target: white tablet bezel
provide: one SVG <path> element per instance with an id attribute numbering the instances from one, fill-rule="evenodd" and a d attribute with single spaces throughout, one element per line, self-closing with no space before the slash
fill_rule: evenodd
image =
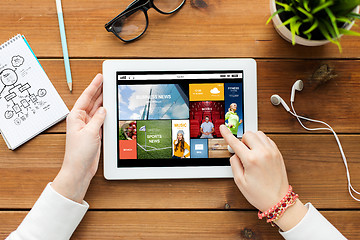
<path id="1" fill-rule="evenodd" d="M 244 88 L 244 131 L 257 131 L 258 127 L 257 100 L 257 71 L 255 59 L 160 59 L 158 60 L 106 60 L 103 64 L 103 74 L 104 78 L 103 87 L 103 106 L 107 109 L 107 114 L 104 125 L 103 143 L 104 173 L 105 178 L 109 180 L 132 179 L 145 179 L 198 178 L 229 178 L 233 177 L 230 166 L 167 167 L 145 167 L 117 168 L 118 157 L 117 128 L 118 123 L 117 116 L 117 90 L 116 72 L 121 71 L 130 71 L 134 72 L 141 71 L 189 71 L 244 70 L 244 76 L 243 84 Z"/>

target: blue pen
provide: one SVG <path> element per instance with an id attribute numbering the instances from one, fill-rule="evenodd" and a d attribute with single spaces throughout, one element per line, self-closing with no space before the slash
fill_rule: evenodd
<path id="1" fill-rule="evenodd" d="M 60 33 L 62 45 L 64 60 L 65 69 L 66 73 L 67 83 L 70 90 L 71 93 L 72 91 L 72 80 L 70 66 L 69 58 L 68 54 L 67 43 L 66 39 L 65 28 L 64 24 L 62 7 L 61 0 L 56 0 L 56 2 L 58 17 Z"/>

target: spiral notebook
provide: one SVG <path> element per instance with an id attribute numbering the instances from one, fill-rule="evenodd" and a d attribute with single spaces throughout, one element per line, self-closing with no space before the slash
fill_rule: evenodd
<path id="1" fill-rule="evenodd" d="M 13 150 L 66 117 L 69 112 L 67 107 L 54 87 L 30 47 L 24 36 L 17 35 L 0 46 L 0 131 L 9 149 Z"/>

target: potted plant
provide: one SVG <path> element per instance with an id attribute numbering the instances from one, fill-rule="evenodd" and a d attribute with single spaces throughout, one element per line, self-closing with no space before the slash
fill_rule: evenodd
<path id="1" fill-rule="evenodd" d="M 267 24 L 272 20 L 276 30 L 282 37 L 294 45 L 297 44 L 308 46 L 319 46 L 331 42 L 335 44 L 339 47 L 339 51 L 341 52 L 340 37 L 344 34 L 349 35 L 360 36 L 360 33 L 350 30 L 356 19 L 360 19 L 359 8 L 360 0 L 277 0 L 270 0 L 271 15 L 267 23 Z"/>

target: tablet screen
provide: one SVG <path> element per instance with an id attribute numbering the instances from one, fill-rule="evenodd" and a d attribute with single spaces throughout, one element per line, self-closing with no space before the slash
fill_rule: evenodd
<path id="1" fill-rule="evenodd" d="M 243 111 L 243 71 L 223 71 L 155 72 L 116 72 L 118 103 L 118 167 L 150 167 L 201 166 L 228 166 L 230 154 L 227 149 L 227 145 L 220 134 L 219 126 L 224 123 L 236 137 L 241 138 L 244 130 Z"/>

